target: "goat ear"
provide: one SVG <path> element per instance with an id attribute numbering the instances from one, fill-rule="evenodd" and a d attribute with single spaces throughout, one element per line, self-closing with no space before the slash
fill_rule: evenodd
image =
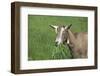
<path id="1" fill-rule="evenodd" d="M 57 34 L 57 30 L 58 26 L 52 25 L 49 26 L 54 29 Z"/>
<path id="2" fill-rule="evenodd" d="M 71 29 L 69 28 L 73 25 L 71 24 L 67 27 L 67 29 Z"/>
<path id="3" fill-rule="evenodd" d="M 49 26 L 53 28 L 53 29 L 57 29 L 58 27 L 59 26 L 51 25 Z"/>

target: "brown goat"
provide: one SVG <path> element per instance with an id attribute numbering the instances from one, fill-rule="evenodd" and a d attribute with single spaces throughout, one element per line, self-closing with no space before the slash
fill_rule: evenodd
<path id="1" fill-rule="evenodd" d="M 61 44 L 62 43 L 69 47 L 70 50 L 73 57 L 74 58 L 87 58 L 87 54 L 88 42 L 87 44 L 88 40 L 88 34 L 86 32 L 74 33 L 70 30 L 70 27 L 73 25 L 65 26 L 60 26 L 50 25 L 51 27 L 55 29 L 57 36 L 56 37 L 56 41 L 55 39 L 56 46 Z"/>

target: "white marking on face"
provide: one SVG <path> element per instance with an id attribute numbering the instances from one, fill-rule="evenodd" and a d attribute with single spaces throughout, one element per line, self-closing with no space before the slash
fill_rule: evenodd
<path id="1" fill-rule="evenodd" d="M 56 38 L 56 42 L 58 42 L 58 46 L 61 42 L 62 44 L 62 36 L 64 30 L 66 30 L 62 27 L 60 31 L 60 33 L 58 37 Z"/>
<path id="2" fill-rule="evenodd" d="M 67 44 L 69 44 L 69 38 L 67 41 Z"/>

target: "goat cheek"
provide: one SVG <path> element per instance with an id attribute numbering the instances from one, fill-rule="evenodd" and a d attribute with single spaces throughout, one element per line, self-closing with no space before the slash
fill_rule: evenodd
<path id="1" fill-rule="evenodd" d="M 70 43 L 69 42 L 69 46 L 72 48 L 74 48 L 74 45 Z"/>

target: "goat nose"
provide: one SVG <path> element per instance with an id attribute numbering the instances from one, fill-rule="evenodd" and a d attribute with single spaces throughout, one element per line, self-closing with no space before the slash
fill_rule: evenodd
<path id="1" fill-rule="evenodd" d="M 58 46 L 58 42 L 55 42 L 55 46 Z"/>

